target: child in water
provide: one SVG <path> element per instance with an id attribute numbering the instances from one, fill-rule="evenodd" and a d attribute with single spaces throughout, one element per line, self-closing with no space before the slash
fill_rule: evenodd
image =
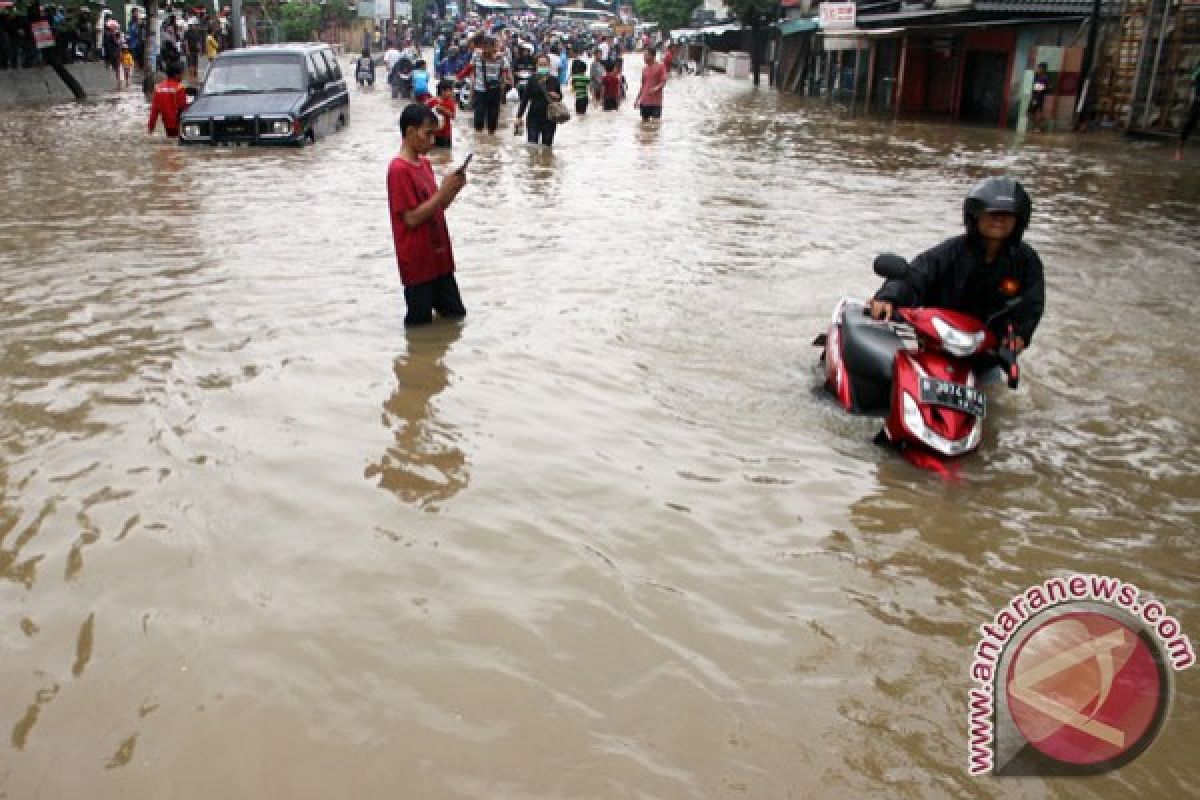
<path id="1" fill-rule="evenodd" d="M 603 88 L 603 111 L 615 111 L 619 109 L 621 94 L 621 78 L 616 61 L 608 63 L 605 75 L 602 80 Z"/>
<path id="2" fill-rule="evenodd" d="M 452 138 L 453 132 L 452 123 L 456 115 L 457 107 L 455 96 L 455 84 L 453 80 L 443 79 L 437 85 L 438 93 L 437 97 L 430 97 L 424 102 L 439 118 L 441 125 L 434 137 L 434 148 L 451 148 L 453 144 Z"/>
<path id="3" fill-rule="evenodd" d="M 575 108 L 578 115 L 584 115 L 587 110 L 589 99 L 589 90 L 591 79 L 587 72 L 587 65 L 580 59 L 576 59 L 572 62 L 570 84 L 574 92 L 576 100 Z"/>
<path id="4" fill-rule="evenodd" d="M 419 60 L 415 62 L 414 69 L 412 76 L 414 99 L 419 102 L 424 103 L 431 97 L 429 89 L 430 77 L 425 60 Z"/>
<path id="5" fill-rule="evenodd" d="M 120 68 L 123 73 L 126 89 L 131 85 L 131 76 L 134 64 L 133 54 L 127 41 L 123 39 L 121 44 L 120 63 Z"/>

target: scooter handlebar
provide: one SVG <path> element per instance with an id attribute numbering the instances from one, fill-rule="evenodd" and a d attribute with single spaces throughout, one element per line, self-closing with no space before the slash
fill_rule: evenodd
<path id="1" fill-rule="evenodd" d="M 1001 349 L 1002 359 L 1005 363 L 1008 383 L 1009 388 L 1014 390 L 1018 388 L 1020 375 L 1020 370 L 1018 362 L 1018 352 L 1014 344 L 1016 336 L 1015 331 L 1015 326 L 1010 322 L 1007 327 L 1007 338 Z"/>

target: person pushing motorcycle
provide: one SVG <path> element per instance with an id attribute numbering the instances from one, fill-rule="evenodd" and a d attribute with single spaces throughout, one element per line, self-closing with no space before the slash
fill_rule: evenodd
<path id="1" fill-rule="evenodd" d="M 873 319 L 890 320 L 896 307 L 934 306 L 964 312 L 986 321 L 1006 308 L 1015 297 L 1021 299 L 1005 317 L 1014 325 L 1012 337 L 1003 336 L 1006 345 L 1019 352 L 1029 345 L 1044 310 L 1043 265 L 1036 251 L 1021 240 L 1031 218 L 1032 205 L 1029 195 L 1018 181 L 1005 177 L 992 177 L 982 181 L 972 188 L 964 200 L 963 215 L 966 233 L 949 239 L 916 257 L 904 279 L 886 281 L 870 302 L 869 311 Z"/>

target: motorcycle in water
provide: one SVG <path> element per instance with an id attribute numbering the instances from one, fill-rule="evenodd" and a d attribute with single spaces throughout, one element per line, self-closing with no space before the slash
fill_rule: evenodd
<path id="1" fill-rule="evenodd" d="M 396 89 L 401 99 L 409 100 L 413 99 L 413 88 L 414 84 L 412 72 L 401 72 L 397 77 L 397 84 Z"/>
<path id="2" fill-rule="evenodd" d="M 913 465 L 953 476 L 955 459 L 979 448 L 987 401 L 981 386 L 1001 371 L 1010 388 L 1016 389 L 1020 378 L 1016 350 L 1011 345 L 1015 328 L 1009 320 L 1004 341 L 994 331 L 1021 301 L 1017 297 L 985 322 L 965 313 L 937 308 L 895 308 L 892 322 L 872 319 L 867 304 L 844 297 L 835 308 L 827 333 L 817 337 L 813 344 L 823 348 L 824 384 L 843 408 L 852 413 L 884 415 L 886 421 L 877 441 L 897 448 Z M 907 261 L 896 255 L 880 255 L 874 262 L 875 273 L 887 279 L 904 279 L 908 270 Z"/>
<path id="3" fill-rule="evenodd" d="M 413 99 L 413 67 L 409 59 L 401 59 L 389 70 L 388 81 L 391 88 L 391 99 Z"/>

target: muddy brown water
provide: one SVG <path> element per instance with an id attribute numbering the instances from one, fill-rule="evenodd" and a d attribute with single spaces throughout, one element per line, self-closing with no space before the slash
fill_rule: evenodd
<path id="1" fill-rule="evenodd" d="M 405 334 L 386 211 L 383 173 L 398 144 L 397 108 L 382 91 L 354 94 L 350 128 L 303 151 L 183 149 L 144 134 L 145 102 L 135 96 L 0 116 L 5 176 L 0 221 L 0 798 L 418 798 L 1183 797 L 1199 793 L 1200 671 L 1177 674 L 1173 713 L 1154 748 L 1118 773 L 1086 780 L 975 780 L 966 775 L 966 689 L 977 628 L 1022 587 L 1074 570 L 1119 576 L 1158 596 L 1199 637 L 1195 536 L 1200 503 L 1200 355 L 1195 308 L 1200 172 L 1157 145 L 862 118 L 715 75 L 672 82 L 661 128 L 642 128 L 631 109 L 571 121 L 551 152 L 530 151 L 508 132 L 480 142 L 460 123 L 452 163 L 474 149 L 470 184 L 449 214 L 469 320 Z M 845 417 L 815 391 L 813 339 L 839 297 L 871 292 L 870 258 L 883 249 L 911 255 L 957 230 L 961 196 L 974 180 L 1003 171 L 1027 181 L 1037 202 L 1030 238 L 1047 263 L 1048 309 L 1017 391 L 994 394 L 988 435 L 957 485 L 936 480 L 870 444 L 876 422 Z"/>

